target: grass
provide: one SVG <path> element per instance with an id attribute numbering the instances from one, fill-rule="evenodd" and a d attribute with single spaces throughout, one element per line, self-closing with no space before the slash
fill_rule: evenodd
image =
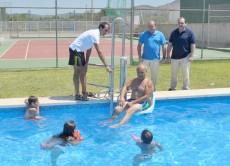
<path id="1" fill-rule="evenodd" d="M 25 97 L 30 95 L 43 96 L 58 96 L 73 95 L 72 73 L 73 74 L 72 68 L 66 68 L 30 69 L 21 70 L 0 70 L 0 98 Z M 230 87 L 230 60 L 218 60 L 213 61 L 196 61 L 192 63 L 191 68 L 191 73 L 190 77 L 191 83 L 191 88 L 194 89 L 219 88 Z M 106 85 L 109 79 L 107 74 L 104 68 L 100 68 L 90 67 L 87 77 L 89 83 L 90 82 Z M 170 64 L 161 64 L 159 74 L 158 72 L 157 91 L 169 89 L 170 77 Z M 128 79 L 135 77 L 136 73 L 135 70 L 136 66 L 128 66 Z M 119 80 L 119 66 L 116 66 L 115 75 L 115 87 L 118 88 Z M 181 74 L 180 72 L 177 89 L 180 89 L 182 86 Z M 100 89 L 90 86 L 88 86 L 89 91 L 98 92 Z"/>

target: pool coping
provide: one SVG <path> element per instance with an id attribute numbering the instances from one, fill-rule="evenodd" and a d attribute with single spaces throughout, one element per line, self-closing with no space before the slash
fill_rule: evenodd
<path id="1" fill-rule="evenodd" d="M 203 89 L 187 90 L 167 91 L 159 91 L 155 92 L 156 100 L 174 99 L 189 98 L 202 97 L 221 96 L 230 96 L 230 88 L 217 88 L 215 89 Z M 105 103 L 110 101 L 108 100 L 102 100 L 90 98 L 90 100 L 88 101 L 75 101 L 73 97 L 74 96 L 51 96 L 49 97 L 39 97 L 39 101 L 41 106 L 52 105 L 63 105 L 82 104 Z M 22 98 L 8 98 L 0 99 L 0 108 L 13 107 L 23 107 L 25 106 L 24 101 L 26 97 Z M 113 101 L 116 101 L 116 97 L 115 100 Z"/>

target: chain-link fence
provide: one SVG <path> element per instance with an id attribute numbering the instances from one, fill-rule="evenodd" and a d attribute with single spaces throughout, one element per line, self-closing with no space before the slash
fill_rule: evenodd
<path id="1" fill-rule="evenodd" d="M 67 66 L 68 52 L 68 46 L 71 41 L 81 33 L 88 29 L 97 28 L 100 21 L 107 21 L 111 23 L 115 17 L 122 17 L 126 20 L 127 40 L 126 53 L 130 58 L 131 64 L 137 57 L 136 46 L 138 42 L 138 34 L 147 29 L 146 25 L 149 20 L 155 20 L 157 24 L 157 29 L 163 32 L 168 40 L 171 31 L 177 26 L 177 18 L 181 16 L 185 17 L 188 25 L 195 33 L 197 45 L 196 54 L 196 59 L 211 59 L 230 58 L 230 38 L 228 34 L 230 33 L 230 2 L 227 0 L 196 0 L 192 1 L 182 0 L 155 1 L 143 0 L 89 0 L 83 1 L 45 0 L 38 1 L 32 0 L 28 3 L 23 0 L 21 2 L 4 0 L 4 2 L 0 2 L 0 41 L 1 45 L 0 50 L 0 58 L 1 68 L 14 67 L 52 67 Z M 119 24 L 117 27 L 117 35 L 119 35 Z M 108 35 L 106 40 L 110 40 Z M 107 59 L 111 56 L 107 54 Z M 92 58 L 93 61 L 97 58 Z"/>

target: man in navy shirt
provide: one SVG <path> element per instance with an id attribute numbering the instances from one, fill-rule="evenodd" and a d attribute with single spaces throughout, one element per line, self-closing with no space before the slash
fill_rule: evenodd
<path id="1" fill-rule="evenodd" d="M 160 54 L 162 48 L 163 56 L 164 57 L 166 57 L 166 46 L 165 48 L 166 40 L 164 34 L 156 29 L 156 25 L 154 21 L 149 21 L 147 27 L 148 25 L 148 30 L 140 34 L 139 41 L 137 48 L 139 59 L 139 61 L 143 63 L 146 67 L 149 66 L 151 71 L 151 79 L 153 83 L 155 89 L 158 71 L 159 66 Z M 143 49 L 143 53 L 142 50 L 142 45 L 144 45 Z"/>
<path id="2" fill-rule="evenodd" d="M 170 34 L 169 42 L 167 50 L 167 56 L 170 56 L 171 53 L 171 83 L 169 90 L 176 90 L 177 82 L 177 77 L 178 71 L 181 66 L 182 69 L 183 81 L 183 85 L 182 89 L 184 90 L 188 90 L 189 88 L 189 74 L 190 62 L 192 62 L 194 54 L 195 48 L 195 38 L 194 34 L 191 30 L 187 28 L 185 22 L 185 18 L 181 17 L 178 20 L 178 28 L 172 31 L 171 36 Z M 171 52 L 171 50 L 172 51 L 172 55 Z"/>

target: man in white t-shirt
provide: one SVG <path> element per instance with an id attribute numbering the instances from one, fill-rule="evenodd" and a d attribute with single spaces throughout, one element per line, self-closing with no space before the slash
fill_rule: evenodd
<path id="1" fill-rule="evenodd" d="M 88 100 L 87 96 L 86 85 L 86 76 L 88 65 L 89 60 L 91 53 L 93 45 L 94 46 L 97 52 L 100 59 L 105 66 L 107 71 L 111 73 L 111 68 L 108 66 L 102 53 L 99 47 L 100 35 L 104 36 L 108 32 L 110 28 L 109 23 L 105 22 L 101 22 L 103 23 L 100 23 L 98 29 L 94 29 L 90 30 L 84 32 L 71 43 L 69 47 L 69 65 L 73 65 L 74 71 L 73 79 L 75 90 L 75 99 L 78 100 Z M 82 95 L 80 95 L 79 89 L 80 83 L 81 81 L 82 89 Z"/>

